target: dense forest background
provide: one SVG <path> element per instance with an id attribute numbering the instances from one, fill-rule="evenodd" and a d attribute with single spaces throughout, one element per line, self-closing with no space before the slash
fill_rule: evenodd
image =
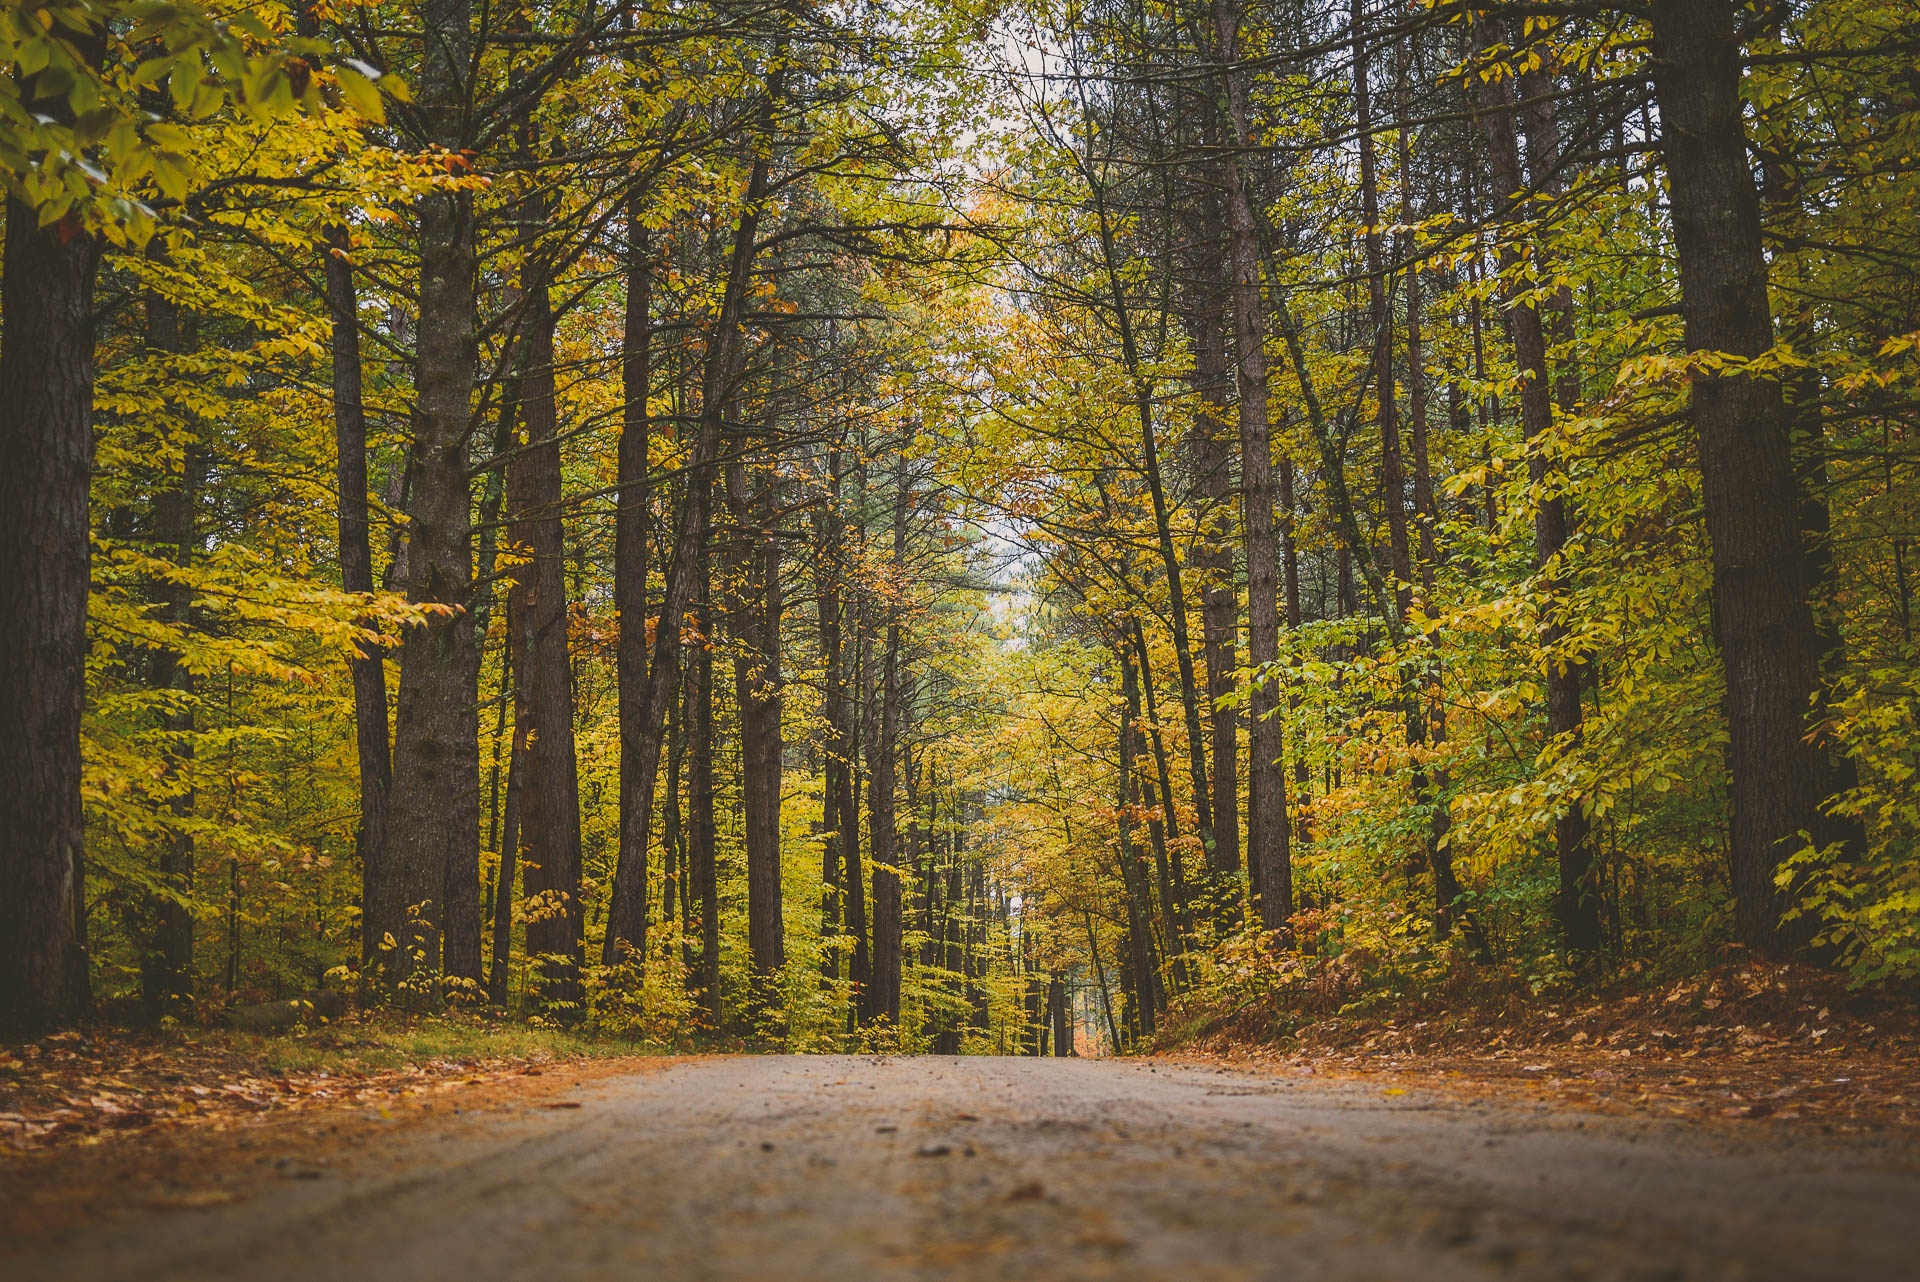
<path id="1" fill-rule="evenodd" d="M 1230 1008 L 1281 1010 L 1482 983 L 1546 990 L 1699 969 L 1734 947 L 1900 985 L 1920 974 L 1920 679 L 1911 590 L 1920 315 L 1920 18 L 1901 2 L 1366 3 L 1116 0 L 816 4 L 803 0 L 187 4 L 19 0 L 0 13 L 0 166 L 7 188 L 0 359 L 0 1031 L 29 1032 L 95 1013 L 146 1021 L 334 988 L 410 1007 L 463 1002 L 657 1042 L 726 1033 L 801 1048 L 1067 1051 L 1076 1035 L 1120 1047 Z"/>

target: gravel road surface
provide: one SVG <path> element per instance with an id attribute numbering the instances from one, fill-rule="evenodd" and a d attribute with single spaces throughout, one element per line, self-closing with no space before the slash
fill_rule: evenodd
<path id="1" fill-rule="evenodd" d="M 454 1282 L 741 1279 L 1298 1279 L 1320 1282 L 1473 1279 L 1837 1279 L 1897 1282 L 1920 1278 L 1920 1160 L 1902 1141 L 1847 1143 L 1750 1122 L 1706 1128 L 1387 1088 L 1376 1082 L 1268 1075 L 1136 1061 L 966 1058 L 721 1057 L 588 1084 L 560 1103 L 397 1135 L 339 1167 L 262 1177 L 254 1195 L 236 1203 L 72 1231 L 0 1260 L 9 1280 L 450 1279 Z"/>

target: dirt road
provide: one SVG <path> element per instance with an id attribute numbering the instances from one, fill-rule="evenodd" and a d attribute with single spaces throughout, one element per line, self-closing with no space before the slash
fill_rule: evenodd
<path id="1" fill-rule="evenodd" d="M 262 1162 L 254 1195 L 236 1203 L 67 1232 L 0 1261 L 11 1279 L 252 1279 L 448 1280 L 981 1278 L 1313 1279 L 1317 1282 L 1471 1279 L 1906 1279 L 1920 1277 L 1920 1154 L 1769 1130 L 1691 1127 L 1384 1089 L 1377 1083 L 1291 1078 L 1128 1061 L 744 1057 L 707 1059 L 584 1086 L 563 1100 L 462 1126 L 416 1130 L 324 1170 L 304 1168 L 297 1152 Z"/>

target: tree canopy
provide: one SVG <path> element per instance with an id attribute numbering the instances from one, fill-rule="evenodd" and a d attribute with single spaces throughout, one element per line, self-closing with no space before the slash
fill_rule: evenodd
<path id="1" fill-rule="evenodd" d="M 371 0 L 309 5 L 21 0 L 0 12 L 0 174 L 7 200 L 0 310 L 0 655 L 0 1031 L 31 1032 L 97 1012 L 149 1020 L 340 987 L 399 1004 L 477 1003 L 660 1042 L 726 1033 L 793 1047 L 1067 1052 L 1080 1034 L 1121 1048 L 1200 1010 L 1498 973 L 1540 991 L 1630 969 L 1683 973 L 1733 947 L 1842 969 L 1862 985 L 1920 976 L 1920 676 L 1911 587 L 1920 355 L 1920 17 L 1881 1 L 1561 3 L 1057 0 L 985 4 Z"/>

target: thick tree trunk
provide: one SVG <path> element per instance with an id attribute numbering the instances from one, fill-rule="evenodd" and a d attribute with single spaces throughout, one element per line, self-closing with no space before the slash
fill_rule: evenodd
<path id="1" fill-rule="evenodd" d="M 34 210 L 6 199 L 5 258 L 0 273 L 0 445 L 0 652 L 8 656 L 9 676 L 0 686 L 0 925 L 0 1037 L 21 1037 L 71 1021 L 89 1005 L 89 979 L 84 930 L 80 735 L 90 563 L 88 512 L 94 370 L 93 292 L 99 244 L 68 220 L 41 228 Z"/>
<path id="2" fill-rule="evenodd" d="M 466 446 L 476 361 L 474 232 L 470 195 L 444 191 L 423 197 L 418 205 L 419 307 L 407 554 L 408 600 L 440 610 L 424 624 L 407 629 L 401 652 L 388 841 L 369 877 L 365 922 L 389 986 L 442 959 L 450 973 L 478 979 L 478 659 L 470 608 L 472 560 L 469 475 Z M 424 14 L 428 48 L 417 86 L 432 141 L 456 151 L 464 144 L 463 108 L 471 42 L 469 0 L 431 0 Z"/>
<path id="3" fill-rule="evenodd" d="M 513 600 L 510 605 L 518 666 L 516 732 L 525 748 L 519 799 L 521 859 L 528 910 L 525 947 L 534 967 L 533 987 L 541 1004 L 572 1014 L 581 1000 L 580 967 L 583 961 L 584 904 L 581 895 L 581 836 L 562 517 L 563 498 L 554 366 L 554 323 L 547 281 L 539 278 L 525 292 L 521 330 L 520 419 L 526 432 L 509 465 L 508 489 L 513 519 L 510 535 L 524 561 L 514 569 Z"/>
<path id="4" fill-rule="evenodd" d="M 1701 369 L 1692 386 L 1692 413 L 1699 449 L 1706 526 L 1712 549 L 1716 633 L 1725 668 L 1732 809 L 1730 856 L 1736 932 L 1751 947 L 1778 954 L 1803 940 L 1813 922 L 1783 930 L 1780 916 L 1791 900 L 1774 883 L 1779 863 L 1801 843 L 1800 833 L 1818 831 L 1832 776 L 1822 747 L 1808 736 L 1819 683 L 1820 644 L 1810 604 L 1786 411 L 1780 382 L 1734 370 Z M 1741 53 L 1735 32 L 1736 10 L 1728 0 L 1656 0 L 1651 9 L 1654 84 L 1660 108 L 1687 346 L 1691 352 L 1757 358 L 1774 344 L 1761 218 L 1742 122 Z"/>
<path id="5" fill-rule="evenodd" d="M 1226 165 L 1229 245 L 1242 460 L 1243 527 L 1248 575 L 1248 655 L 1256 670 L 1278 658 L 1279 591 L 1265 341 L 1261 298 L 1260 253 L 1256 223 L 1241 164 Z M 1282 721 L 1276 716 L 1277 696 L 1271 680 L 1255 685 L 1250 702 L 1250 728 L 1248 860 L 1259 864 L 1261 927 L 1285 939 L 1292 910 L 1292 878 Z M 1214 0 L 1214 17 L 1235 147 L 1250 146 L 1250 118 L 1243 72 L 1237 68 L 1241 14 L 1232 0 Z"/>
<path id="6" fill-rule="evenodd" d="M 351 592 L 371 592 L 374 588 L 370 534 L 366 420 L 362 390 L 360 323 L 348 232 L 343 226 L 331 227 L 325 255 L 325 275 L 331 323 L 333 405 L 336 451 L 337 513 L 342 588 Z M 354 692 L 355 732 L 359 778 L 360 823 L 356 831 L 356 853 L 363 873 L 382 864 L 387 844 L 388 810 L 392 783 L 389 717 L 384 648 L 370 646 L 350 663 Z M 362 926 L 362 963 L 371 967 L 377 961 L 374 936 Z"/>

